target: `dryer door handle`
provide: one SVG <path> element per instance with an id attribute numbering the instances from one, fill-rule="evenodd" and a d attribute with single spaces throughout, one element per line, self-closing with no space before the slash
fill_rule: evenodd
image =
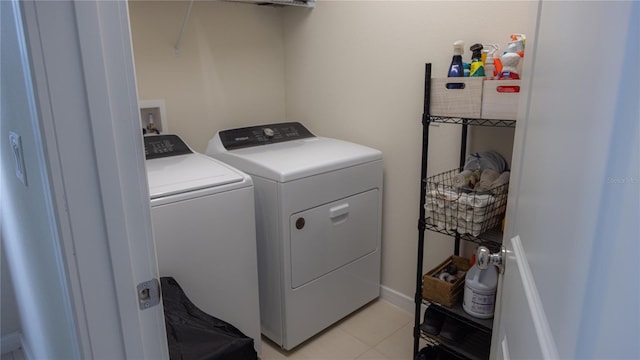
<path id="1" fill-rule="evenodd" d="M 329 215 L 332 220 L 344 216 L 342 215 L 347 215 L 349 212 L 349 203 L 346 203 L 333 207 L 329 209 Z"/>

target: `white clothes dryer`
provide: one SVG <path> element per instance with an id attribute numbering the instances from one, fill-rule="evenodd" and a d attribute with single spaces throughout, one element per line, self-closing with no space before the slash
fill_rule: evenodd
<path id="1" fill-rule="evenodd" d="M 170 276 L 175 278 L 191 301 L 204 312 L 232 324 L 246 335 L 254 339 L 254 346 L 259 355 L 261 348 L 259 302 L 254 207 L 254 192 L 252 180 L 248 175 L 208 156 L 193 152 L 177 135 L 151 135 L 144 138 L 152 220 L 160 276 Z"/>
<path id="2" fill-rule="evenodd" d="M 206 154 L 221 160 L 251 175 L 255 188 L 261 319 L 262 333 L 285 349 L 290 350 L 332 324 L 379 296 L 380 289 L 381 229 L 383 172 L 382 153 L 375 149 L 340 140 L 315 136 L 299 123 L 281 123 L 220 131 L 209 142 Z"/>

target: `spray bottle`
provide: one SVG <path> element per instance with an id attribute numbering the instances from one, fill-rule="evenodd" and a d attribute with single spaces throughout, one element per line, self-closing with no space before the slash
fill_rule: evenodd
<path id="1" fill-rule="evenodd" d="M 508 44 L 507 51 L 501 56 L 501 61 L 503 68 L 499 75 L 499 79 L 519 79 L 521 74 L 522 62 L 521 60 L 524 55 L 525 36 L 521 34 L 514 34 L 510 36 L 512 40 Z"/>
<path id="2" fill-rule="evenodd" d="M 461 39 L 453 43 L 454 48 L 453 57 L 449 69 L 448 73 L 448 77 L 464 77 L 464 69 L 462 59 L 462 55 L 464 51 L 464 43 Z M 448 89 L 462 88 L 462 84 L 448 83 L 447 86 Z"/>
<path id="3" fill-rule="evenodd" d="M 470 49 L 472 52 L 472 59 L 470 69 L 470 77 L 485 77 L 485 71 L 481 53 L 483 48 L 483 44 L 475 44 L 470 47 Z"/>
<path id="4" fill-rule="evenodd" d="M 518 74 L 522 74 L 522 68 L 526 38 L 524 34 L 511 34 L 510 37 L 512 41 L 508 44 L 513 47 L 513 52 L 517 53 L 521 57 L 517 67 Z"/>
<path id="5" fill-rule="evenodd" d="M 524 57 L 524 50 L 525 46 L 526 38 L 524 34 L 512 34 L 511 36 L 510 34 L 511 42 L 509 42 L 508 49 L 512 49 L 511 50 L 510 52 L 514 52 L 518 53 L 521 57 Z"/>
<path id="6" fill-rule="evenodd" d="M 498 44 L 487 44 L 483 46 L 482 54 L 482 58 L 484 65 L 485 69 L 485 73 L 488 78 L 491 78 L 498 75 L 497 67 L 496 66 L 495 57 L 499 50 L 500 49 Z"/>
<path id="7" fill-rule="evenodd" d="M 464 50 L 464 41 L 459 40 L 453 43 L 454 50 L 452 61 L 448 73 L 448 77 L 463 77 L 464 75 L 462 57 Z"/>

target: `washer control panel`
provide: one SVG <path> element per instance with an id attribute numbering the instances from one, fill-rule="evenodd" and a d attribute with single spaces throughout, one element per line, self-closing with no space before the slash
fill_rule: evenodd
<path id="1" fill-rule="evenodd" d="M 176 135 L 150 135 L 148 136 L 144 136 L 145 155 L 146 159 L 151 159 L 174 156 L 193 153 L 188 146 Z"/>
<path id="2" fill-rule="evenodd" d="M 264 145 L 281 142 L 297 140 L 305 138 L 314 137 L 312 133 L 301 124 L 297 122 L 289 122 L 287 123 L 279 123 L 256 126 L 220 131 L 219 136 L 223 146 L 228 150 Z"/>

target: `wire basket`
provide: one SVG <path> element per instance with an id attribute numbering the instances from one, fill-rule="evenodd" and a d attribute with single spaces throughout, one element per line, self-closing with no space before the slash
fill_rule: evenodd
<path id="1" fill-rule="evenodd" d="M 506 207 L 508 188 L 508 183 L 493 187 L 486 191 L 480 192 L 454 186 L 453 178 L 460 173 L 461 169 L 455 169 L 435 175 L 426 179 L 425 218 L 426 223 L 443 231 L 453 231 L 463 234 L 469 234 L 473 236 L 477 236 L 501 223 Z"/>

